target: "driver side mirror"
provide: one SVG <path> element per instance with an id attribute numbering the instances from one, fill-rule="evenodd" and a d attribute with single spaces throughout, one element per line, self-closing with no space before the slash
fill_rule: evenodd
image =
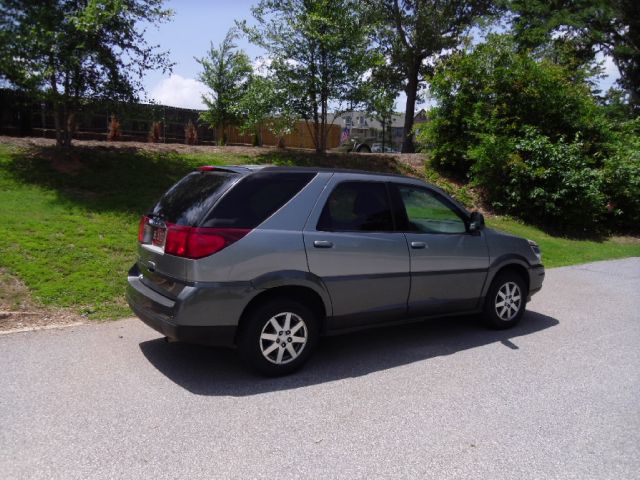
<path id="1" fill-rule="evenodd" d="M 469 232 L 473 234 L 478 234 L 485 226 L 484 216 L 479 211 L 475 211 L 470 214 Z"/>

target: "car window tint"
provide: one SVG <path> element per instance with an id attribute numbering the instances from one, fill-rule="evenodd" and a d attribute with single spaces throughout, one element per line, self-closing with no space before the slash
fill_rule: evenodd
<path id="1" fill-rule="evenodd" d="M 326 202 L 317 225 L 317 229 L 323 231 L 393 231 L 393 226 L 392 216 L 386 187 L 384 183 L 378 182 L 343 182 L 336 186 Z"/>
<path id="2" fill-rule="evenodd" d="M 160 218 L 165 221 L 181 225 L 195 226 L 206 212 L 210 209 L 218 198 L 228 189 L 229 185 L 238 178 L 238 174 L 230 172 L 194 172 L 187 175 L 168 190 L 161 198 L 151 211 L 151 215 Z"/>
<path id="3" fill-rule="evenodd" d="M 463 220 L 450 206 L 445 203 L 433 193 L 428 190 L 406 186 L 397 186 L 404 204 L 409 225 L 409 230 L 424 233 L 466 233 L 466 226 Z"/>
<path id="4" fill-rule="evenodd" d="M 254 228 L 263 222 L 286 203 L 311 181 L 316 173 L 298 172 L 285 173 L 269 172 L 259 172 L 246 176 L 222 198 L 203 222 L 202 226 L 209 227 L 244 228 L 250 229 Z"/>

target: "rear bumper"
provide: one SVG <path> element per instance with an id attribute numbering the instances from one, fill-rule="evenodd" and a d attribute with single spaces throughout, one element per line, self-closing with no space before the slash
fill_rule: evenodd
<path id="1" fill-rule="evenodd" d="M 129 271 L 126 297 L 129 305 L 137 317 L 149 326 L 163 335 L 171 339 L 191 343 L 220 346 L 234 346 L 238 320 L 242 311 L 238 305 L 239 312 L 235 315 L 227 310 L 216 315 L 217 305 L 208 301 L 208 297 L 215 296 L 215 289 L 202 287 L 192 287 L 184 291 L 178 299 L 172 299 L 160 294 L 143 283 L 136 265 Z M 202 318 L 201 312 L 206 306 L 208 310 L 207 318 Z"/>
<path id="2" fill-rule="evenodd" d="M 179 341 L 197 344 L 221 346 L 233 346 L 235 342 L 236 327 L 232 326 L 182 326 L 173 324 L 166 320 L 150 312 L 139 309 L 130 303 L 132 309 L 137 316 L 146 324 L 163 335 L 171 339 Z"/>

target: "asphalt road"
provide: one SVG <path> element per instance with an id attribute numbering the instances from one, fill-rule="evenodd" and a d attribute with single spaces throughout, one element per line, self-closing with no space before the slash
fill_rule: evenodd
<path id="1" fill-rule="evenodd" d="M 164 343 L 151 329 L 134 320 L 0 336 L 0 477 L 7 479 L 175 478 L 311 478 L 628 479 L 640 477 L 640 258 L 549 270 L 543 290 L 529 305 L 530 311 L 516 329 L 506 332 L 485 331 L 471 318 L 453 318 L 326 339 L 304 371 L 283 379 L 262 379 L 242 370 L 233 351 Z"/>

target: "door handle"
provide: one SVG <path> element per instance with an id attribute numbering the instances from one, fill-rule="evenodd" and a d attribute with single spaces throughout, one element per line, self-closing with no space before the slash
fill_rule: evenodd
<path id="1" fill-rule="evenodd" d="M 425 242 L 413 241 L 410 244 L 412 249 L 422 249 L 426 248 L 426 244 Z"/>
<path id="2" fill-rule="evenodd" d="M 313 242 L 314 247 L 317 248 L 332 248 L 333 246 L 333 242 L 329 241 L 321 240 L 317 240 Z"/>

